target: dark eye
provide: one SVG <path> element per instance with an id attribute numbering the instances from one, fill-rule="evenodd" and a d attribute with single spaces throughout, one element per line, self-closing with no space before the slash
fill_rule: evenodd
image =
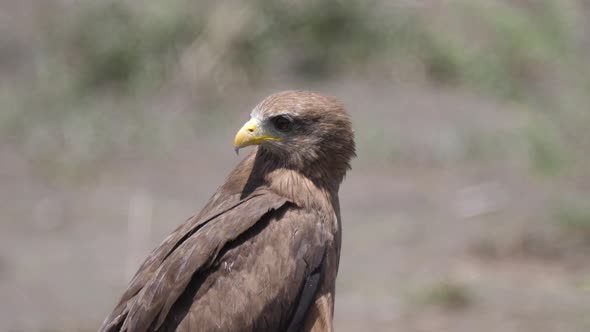
<path id="1" fill-rule="evenodd" d="M 285 116 L 276 116 L 272 121 L 275 127 L 276 128 L 281 131 L 287 131 L 291 129 L 292 125 L 292 120 Z"/>

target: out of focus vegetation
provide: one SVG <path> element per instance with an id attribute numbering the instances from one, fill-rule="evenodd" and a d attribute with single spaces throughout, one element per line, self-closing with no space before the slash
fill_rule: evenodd
<path id="1" fill-rule="evenodd" d="M 314 87 L 346 80 L 391 91 L 411 85 L 413 91 L 443 91 L 467 100 L 483 101 L 497 108 L 499 120 L 489 125 L 463 126 L 454 118 L 447 133 L 417 132 L 398 123 L 367 113 L 355 118 L 360 163 L 392 169 L 430 167 L 453 174 L 472 169 L 502 173 L 508 168 L 528 187 L 520 198 L 521 220 L 510 220 L 509 235 L 502 234 L 502 217 L 493 220 L 496 206 L 508 199 L 500 191 L 498 202 L 481 202 L 480 212 L 458 207 L 462 219 L 480 213 L 496 232 L 474 240 L 473 251 L 483 257 L 530 255 L 543 258 L 578 257 L 590 252 L 590 73 L 590 2 L 583 0 L 480 0 L 410 1 L 280 0 L 228 1 L 222 0 L 68 1 L 20 1 L 0 0 L 0 4 L 25 3 L 22 16 L 5 15 L 0 7 L 0 147 L 22 153 L 39 183 L 67 185 L 89 182 L 111 160 L 166 154 L 222 127 L 227 113 L 223 106 L 241 101 L 241 96 L 275 84 Z M 419 301 L 447 309 L 465 309 L 478 300 L 477 288 L 442 275 L 418 294 Z M 544 204 L 527 202 L 527 192 L 540 191 Z M 443 122 L 450 113 L 443 109 L 434 121 Z M 481 188 L 465 193 L 468 200 L 478 196 Z M 378 226 L 390 230 L 390 219 Z M 372 239 L 375 225 L 364 235 Z M 245 113 L 251 104 L 235 111 Z M 359 234 L 364 231 L 364 226 L 352 230 Z"/>
<path id="2" fill-rule="evenodd" d="M 198 121 L 183 121 L 196 117 L 189 112 L 165 114 L 160 110 L 146 111 L 154 101 L 153 95 L 165 89 L 190 90 L 197 98 L 207 100 L 213 111 L 218 100 L 233 90 L 284 78 L 321 80 L 356 74 L 374 81 L 418 82 L 465 90 L 512 105 L 526 119 L 511 130 L 494 133 L 459 133 L 459 146 L 452 158 L 484 160 L 501 159 L 528 167 L 542 175 L 573 176 L 587 170 L 590 139 L 589 123 L 590 55 L 588 5 L 582 1 L 451 1 L 432 5 L 377 1 L 359 2 L 337 0 L 296 2 L 259 0 L 247 3 L 173 0 L 165 3 L 158 1 L 118 1 L 82 2 L 38 9 L 39 19 L 35 24 L 39 30 L 25 43 L 15 43 L 17 36 L 5 35 L 0 41 L 6 71 L 20 74 L 1 85 L 0 135 L 3 141 L 22 146 L 44 177 L 83 177 L 104 158 L 117 153 L 128 153 L 129 146 L 163 150 L 191 137 L 195 131 L 216 124 L 201 116 Z M 375 148 L 375 157 L 395 155 L 394 159 L 404 158 L 404 146 Z M 61 9 L 71 12 L 66 20 L 60 15 Z M 370 139 L 361 145 L 378 145 Z M 380 140 L 382 135 L 376 133 L 373 139 Z M 570 220 L 566 225 L 580 224 Z"/>
<path id="3" fill-rule="evenodd" d="M 160 127 L 159 119 L 146 119 L 146 112 L 136 112 L 143 106 L 135 100 L 147 98 L 180 76 L 199 97 L 214 99 L 236 87 L 268 81 L 281 77 L 324 79 L 341 75 L 363 75 L 374 79 L 404 81 L 421 80 L 444 86 L 457 87 L 519 105 L 527 119 L 524 128 L 494 137 L 469 138 L 463 154 L 477 158 L 485 157 L 488 152 L 510 154 L 513 147 L 519 157 L 528 156 L 527 163 L 538 172 L 554 174 L 577 163 L 585 168 L 585 152 L 590 143 L 590 135 L 585 128 L 590 116 L 586 108 L 590 86 L 588 28 L 584 13 L 588 10 L 582 1 L 508 1 L 488 2 L 454 1 L 433 6 L 340 1 L 256 1 L 245 4 L 226 2 L 209 3 L 175 0 L 164 4 L 158 1 L 136 3 L 129 1 L 82 2 L 71 9 L 71 19 L 63 20 L 58 12 L 42 15 L 39 25 L 43 29 L 21 51 L 29 56 L 17 60 L 17 69 L 27 73 L 25 80 L 3 84 L 3 111 L 0 123 L 3 139 L 32 147 L 31 157 L 35 159 L 60 152 L 64 163 L 75 168 L 78 163 L 91 162 L 129 142 L 148 141 Z M 57 146 L 63 135 L 78 143 L 71 146 Z M 118 134 L 116 141 L 110 131 Z"/>
<path id="4" fill-rule="evenodd" d="M 419 82 L 464 90 L 509 104 L 520 112 L 524 120 L 507 131 L 487 133 L 459 133 L 459 146 L 451 158 L 483 160 L 500 159 L 527 167 L 542 175 L 573 177 L 588 170 L 590 106 L 590 55 L 588 5 L 582 1 L 451 1 L 436 5 L 341 1 L 275 1 L 259 0 L 247 3 L 172 0 L 165 3 L 158 1 L 107 1 L 64 4 L 47 13 L 38 13 L 37 32 L 25 43 L 15 43 L 17 36 L 6 35 L 1 39 L 5 71 L 20 74 L 3 83 L 1 93 L 0 135 L 3 141 L 21 146 L 45 178 L 83 177 L 104 158 L 116 153 L 128 153 L 129 146 L 161 150 L 191 138 L 195 131 L 216 124 L 201 116 L 198 121 L 184 121 L 197 116 L 189 112 L 166 114 L 160 110 L 145 111 L 154 101 L 153 95 L 165 89 L 189 90 L 198 98 L 207 100 L 213 110 L 217 101 L 232 90 L 284 78 L 322 80 L 357 74 L 374 81 Z M 395 155 L 394 159 L 404 158 L 404 146 L 382 146 L 371 157 Z M 584 227 L 580 211 L 571 214 L 560 212 L 565 227 Z M 361 146 L 379 146 L 369 137 Z M 65 21 L 60 14 L 60 9 L 72 12 Z M 373 140 L 384 139 L 377 131 Z"/>

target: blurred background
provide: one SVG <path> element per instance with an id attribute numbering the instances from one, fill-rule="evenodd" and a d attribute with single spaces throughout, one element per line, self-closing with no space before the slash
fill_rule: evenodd
<path id="1" fill-rule="evenodd" d="M 353 116 L 359 154 L 341 189 L 344 240 L 334 321 L 337 331 L 590 331 L 590 2 L 584 0 L 342 1 L 117 0 L 0 0 L 0 331 L 94 331 L 110 311 L 143 258 L 177 225 L 199 210 L 239 160 L 232 148 L 234 133 L 245 122 L 251 109 L 266 95 L 285 89 L 307 89 L 339 97 Z"/>

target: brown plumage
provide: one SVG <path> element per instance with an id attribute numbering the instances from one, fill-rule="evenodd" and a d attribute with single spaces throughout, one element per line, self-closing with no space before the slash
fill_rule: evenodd
<path id="1" fill-rule="evenodd" d="M 258 145 L 230 174 L 202 211 L 182 224 L 151 253 L 135 275 L 113 312 L 105 320 L 100 331 L 308 331 L 331 331 L 334 306 L 335 285 L 340 253 L 341 234 L 338 190 L 355 152 L 354 138 L 349 118 L 337 100 L 310 92 L 286 91 L 269 96 L 253 110 L 250 121 L 239 131 L 235 143 L 237 149 L 250 145 Z"/>

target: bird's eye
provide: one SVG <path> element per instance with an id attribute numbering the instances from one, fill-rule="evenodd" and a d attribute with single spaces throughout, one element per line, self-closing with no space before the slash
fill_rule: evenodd
<path id="1" fill-rule="evenodd" d="M 292 126 L 292 122 L 288 117 L 284 116 L 278 116 L 273 119 L 273 123 L 275 127 L 276 128 L 281 131 L 286 131 L 290 130 Z"/>

